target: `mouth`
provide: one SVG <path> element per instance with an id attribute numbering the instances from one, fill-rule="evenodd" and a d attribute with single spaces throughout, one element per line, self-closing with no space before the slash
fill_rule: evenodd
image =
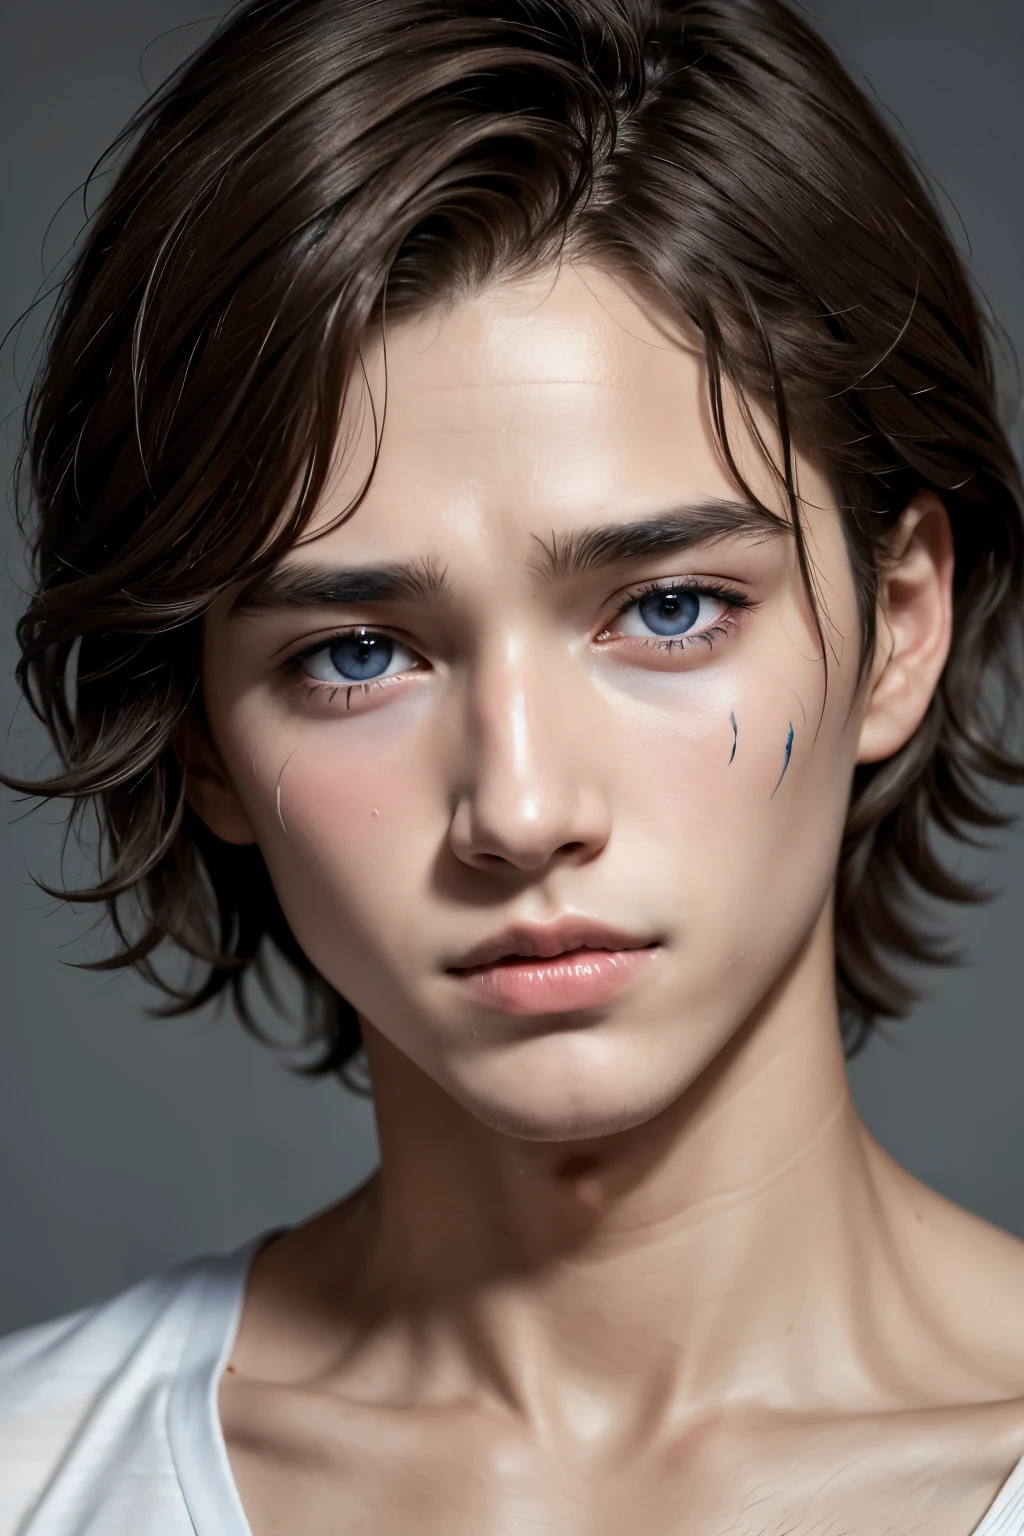
<path id="1" fill-rule="evenodd" d="M 446 971 L 478 1000 L 503 1012 L 517 1014 L 563 1013 L 601 1006 L 644 973 L 662 948 L 661 942 L 589 922 L 563 923 L 545 926 L 519 926 L 483 942 Z"/>
<path id="2" fill-rule="evenodd" d="M 537 959 L 552 959 L 585 950 L 606 952 L 629 951 L 647 948 L 658 941 L 585 919 L 561 921 L 553 924 L 521 924 L 510 927 L 477 945 L 448 968 L 450 972 L 460 973 L 501 962 L 518 962 Z"/>

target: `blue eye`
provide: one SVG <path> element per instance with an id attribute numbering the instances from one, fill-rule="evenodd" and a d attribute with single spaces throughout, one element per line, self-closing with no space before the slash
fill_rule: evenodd
<path id="1" fill-rule="evenodd" d="M 336 684 L 358 684 L 372 681 L 417 667 L 416 658 L 410 650 L 388 635 L 360 628 L 335 637 L 317 650 L 302 658 L 301 665 L 308 675 L 320 681 Z"/>
<path id="2" fill-rule="evenodd" d="M 728 605 L 722 597 L 694 589 L 665 587 L 648 593 L 630 603 L 620 616 L 617 626 L 620 632 L 636 637 L 673 639 L 710 628 L 721 618 Z"/>
<path id="3" fill-rule="evenodd" d="M 637 605 L 639 615 L 654 633 L 666 636 L 682 634 L 693 628 L 699 616 L 701 603 L 700 596 L 691 590 L 677 591 L 662 591 L 647 595 Z"/>

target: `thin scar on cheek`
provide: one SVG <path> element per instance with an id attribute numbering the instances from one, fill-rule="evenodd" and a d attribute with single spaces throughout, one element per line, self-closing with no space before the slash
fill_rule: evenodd
<path id="1" fill-rule="evenodd" d="M 795 735 L 793 724 L 789 722 L 788 733 L 784 754 L 784 761 L 781 775 L 770 798 L 774 798 L 786 775 L 791 759 Z"/>
<path id="2" fill-rule="evenodd" d="M 284 772 L 298 748 L 296 747 L 288 756 L 282 765 L 278 775 L 275 790 L 275 799 L 277 815 L 282 828 L 286 835 L 289 833 L 282 814 L 282 780 Z"/>

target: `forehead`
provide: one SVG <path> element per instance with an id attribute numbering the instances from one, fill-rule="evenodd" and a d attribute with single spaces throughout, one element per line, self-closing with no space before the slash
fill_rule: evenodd
<path id="1" fill-rule="evenodd" d="M 737 496 L 712 432 L 703 355 L 696 338 L 602 270 L 567 265 L 519 281 L 495 284 L 444 309 L 397 323 L 365 340 L 362 372 L 353 382 L 343 419 L 336 469 L 311 531 L 330 528 L 371 477 L 369 489 L 354 516 L 320 540 L 321 552 L 355 560 L 454 550 L 467 558 L 473 548 L 515 558 L 531 540 L 576 527 L 646 515 L 675 504 Z M 775 509 L 785 512 L 777 487 L 738 419 L 730 429 L 732 445 L 750 484 Z"/>
<path id="2" fill-rule="evenodd" d="M 614 389 L 618 385 L 635 383 L 637 373 L 660 354 L 673 361 L 681 351 L 696 365 L 700 355 L 698 340 L 648 306 L 612 275 L 595 268 L 566 265 L 519 280 L 492 284 L 453 305 L 401 324 L 388 333 L 389 358 L 399 366 L 398 389 L 435 394 L 462 390 L 475 394 L 496 389 Z"/>
<path id="3" fill-rule="evenodd" d="M 385 349 L 378 336 L 368 338 L 364 354 L 366 377 L 354 381 L 342 426 L 338 467 L 316 522 L 326 526 L 359 491 L 373 463 L 374 423 L 382 426 L 379 455 L 368 494 L 353 519 L 334 535 L 350 552 L 366 539 L 415 540 L 487 527 L 492 536 L 563 527 L 580 519 L 668 504 L 691 493 L 730 495 L 731 487 L 707 431 L 700 353 L 680 333 L 670 336 L 661 320 L 607 274 L 565 267 L 521 282 L 496 285 L 447 309 L 388 327 Z"/>

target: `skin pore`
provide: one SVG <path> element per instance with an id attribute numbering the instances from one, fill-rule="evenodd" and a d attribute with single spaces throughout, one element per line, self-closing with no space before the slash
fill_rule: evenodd
<path id="1" fill-rule="evenodd" d="M 922 721 L 949 647 L 952 551 L 942 504 L 923 494 L 906 510 L 881 587 L 878 652 L 862 671 L 856 596 L 835 501 L 822 468 L 800 456 L 799 486 L 828 656 L 827 672 L 779 491 L 737 418 L 730 428 L 739 464 L 775 520 L 747 507 L 713 443 L 699 349 L 608 274 L 566 263 L 557 272 L 500 284 L 387 332 L 386 425 L 367 497 L 348 521 L 332 527 L 366 477 L 375 447 L 368 393 L 355 391 L 343 423 L 338 470 L 313 531 L 268 580 L 227 593 L 205 623 L 203 688 L 209 734 L 189 732 L 191 804 L 223 839 L 259 842 L 290 926 L 316 966 L 359 1010 L 372 1074 L 383 1167 L 363 1191 L 268 1245 L 256 1261 L 220 1402 L 229 1459 L 253 1532 L 600 1536 L 820 1530 L 969 1534 L 1024 1449 L 1021 1246 L 915 1183 L 869 1139 L 848 1097 L 835 1002 L 831 893 L 854 765 L 895 753 Z M 489 939 L 535 955 L 539 929 L 601 924 L 612 956 L 481 972 Z M 384 357 L 367 342 L 367 385 L 379 422 L 385 398 Z"/>

